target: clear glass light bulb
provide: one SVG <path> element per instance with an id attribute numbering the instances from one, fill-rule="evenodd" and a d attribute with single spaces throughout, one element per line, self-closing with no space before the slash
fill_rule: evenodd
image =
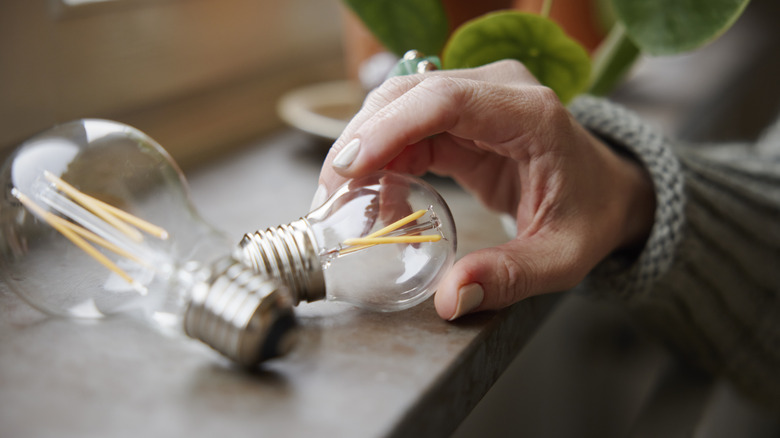
<path id="1" fill-rule="evenodd" d="M 30 304 L 48 314 L 82 318 L 96 318 L 119 313 L 139 314 L 161 327 L 180 329 L 191 337 L 199 339 L 239 363 L 250 365 L 285 352 L 292 339 L 294 320 L 289 293 L 280 282 L 260 276 L 234 258 L 235 247 L 198 216 L 190 201 L 184 177 L 169 155 L 147 135 L 127 125 L 104 120 L 81 120 L 60 125 L 23 143 L 0 170 L 4 191 L 0 204 L 0 273 L 9 287 Z"/>
<path id="2" fill-rule="evenodd" d="M 377 311 L 396 311 L 411 307 L 429 298 L 446 272 L 454 262 L 456 246 L 456 232 L 450 210 L 439 194 L 428 183 L 409 175 L 380 171 L 348 182 L 338 189 L 323 205 L 292 223 L 245 235 L 240 245 L 244 261 L 258 271 L 276 278 L 282 278 L 289 287 L 295 303 L 325 299 L 346 302 Z"/>

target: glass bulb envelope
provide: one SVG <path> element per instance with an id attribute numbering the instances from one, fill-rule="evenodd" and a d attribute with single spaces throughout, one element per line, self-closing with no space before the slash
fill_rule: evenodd
<path id="1" fill-rule="evenodd" d="M 278 282 L 259 276 L 232 257 L 234 245 L 198 216 L 190 201 L 184 176 L 169 155 L 155 141 L 136 129 L 113 121 L 88 119 L 61 124 L 24 142 L 6 162 L 0 173 L 4 188 L 0 206 L 0 274 L 9 287 L 30 304 L 48 314 L 82 318 L 99 318 L 120 313 L 139 315 L 160 327 L 176 329 L 204 342 L 240 363 L 251 364 L 280 352 L 281 338 L 294 325 L 288 291 Z M 269 333 L 275 333 L 275 339 L 268 340 Z"/>

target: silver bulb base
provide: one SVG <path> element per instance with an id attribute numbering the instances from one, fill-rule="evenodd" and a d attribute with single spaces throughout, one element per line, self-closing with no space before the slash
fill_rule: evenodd
<path id="1" fill-rule="evenodd" d="M 243 262 L 260 274 L 274 278 L 279 279 L 287 285 L 295 305 L 302 301 L 310 302 L 324 299 L 326 295 L 324 275 L 318 252 L 317 244 L 310 226 L 305 219 L 300 219 L 289 224 L 271 228 L 245 235 L 239 245 L 239 256 Z"/>
<path id="2" fill-rule="evenodd" d="M 287 288 L 279 282 L 258 275 L 240 262 L 230 257 L 215 263 L 210 269 L 208 278 L 198 281 L 192 289 L 183 319 L 183 328 L 187 335 L 204 343 L 233 361 L 243 366 L 253 367 L 268 359 L 283 355 L 290 350 L 295 340 L 295 320 Z"/>

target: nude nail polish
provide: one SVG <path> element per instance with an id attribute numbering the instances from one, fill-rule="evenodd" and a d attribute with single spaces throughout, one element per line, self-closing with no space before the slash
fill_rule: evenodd
<path id="1" fill-rule="evenodd" d="M 345 169 L 349 167 L 353 162 L 357 156 L 359 152 L 360 148 L 360 141 L 358 138 L 354 138 L 337 154 L 332 163 L 332 166 L 341 169 Z"/>
<path id="2" fill-rule="evenodd" d="M 461 287 L 458 291 L 458 296 L 456 308 L 454 313 L 450 320 L 453 320 L 477 308 L 482 303 L 484 296 L 484 289 L 480 284 L 472 283 Z"/>

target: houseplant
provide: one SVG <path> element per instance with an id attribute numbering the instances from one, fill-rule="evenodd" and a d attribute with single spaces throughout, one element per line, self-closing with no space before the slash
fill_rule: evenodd
<path id="1" fill-rule="evenodd" d="M 652 1 L 630 0 L 601 0 L 592 3 L 614 11 L 614 21 L 606 37 L 592 56 L 548 18 L 553 0 L 543 0 L 539 13 L 527 13 L 511 10 L 504 10 L 480 15 L 451 31 L 446 14 L 458 0 L 344 0 L 348 6 L 387 49 L 399 55 L 412 48 L 441 56 L 444 68 L 458 68 L 473 67 L 506 58 L 516 59 L 524 63 L 540 82 L 552 88 L 564 102 L 582 92 L 600 95 L 608 93 L 620 80 L 640 54 L 659 55 L 675 54 L 693 50 L 715 39 L 729 28 L 741 14 L 750 0 L 656 0 Z"/>

